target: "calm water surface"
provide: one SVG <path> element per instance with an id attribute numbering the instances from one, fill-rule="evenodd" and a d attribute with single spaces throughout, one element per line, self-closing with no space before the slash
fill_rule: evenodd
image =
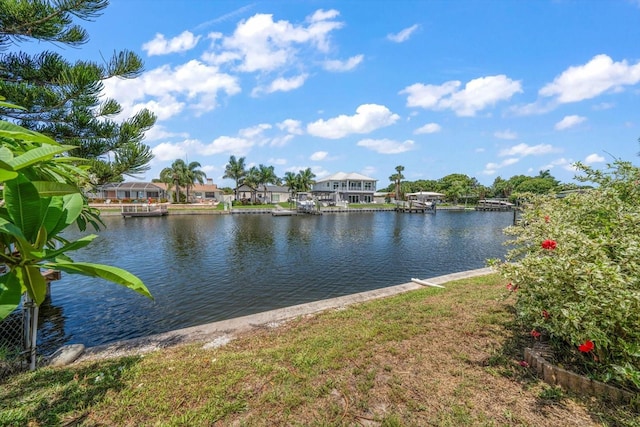
<path id="1" fill-rule="evenodd" d="M 41 350 L 46 354 L 64 344 L 81 343 L 90 346 L 172 330 L 317 300 L 345 295 L 408 282 L 412 277 L 425 278 L 486 266 L 486 259 L 504 256 L 505 250 L 502 229 L 511 224 L 513 213 L 440 211 L 436 214 L 399 214 L 388 212 L 281 217 L 254 215 L 171 216 L 159 218 L 104 218 L 107 227 L 91 245 L 71 255 L 74 260 L 104 263 L 124 268 L 140 277 L 156 298 L 152 301 L 122 287 L 100 280 L 64 274 L 62 280 L 52 283 L 52 300 L 42 307 Z M 67 232 L 67 238 L 80 237 L 78 232 Z"/>

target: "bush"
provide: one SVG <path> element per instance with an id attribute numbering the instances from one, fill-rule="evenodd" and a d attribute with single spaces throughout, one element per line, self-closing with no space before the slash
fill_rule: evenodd
<path id="1" fill-rule="evenodd" d="M 627 162 L 617 161 L 601 172 L 578 163 L 578 169 L 585 173 L 577 179 L 597 183 L 597 188 L 574 193 L 562 198 L 551 196 L 531 196 L 523 211 L 520 225 L 506 228 L 505 233 L 516 237 L 507 243 L 515 246 L 508 253 L 504 262 L 495 260 L 491 262 L 511 282 L 507 287 L 516 298 L 516 306 L 519 318 L 531 328 L 533 336 L 547 337 L 556 348 L 561 347 L 594 378 L 604 381 L 613 381 L 640 391 L 640 170 Z"/>

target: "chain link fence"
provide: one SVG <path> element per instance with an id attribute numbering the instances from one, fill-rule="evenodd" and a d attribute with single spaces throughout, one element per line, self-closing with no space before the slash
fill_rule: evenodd
<path id="1" fill-rule="evenodd" d="M 4 319 L 0 321 L 0 379 L 4 378 L 14 373 L 28 369 L 35 369 L 36 357 L 36 350 L 35 341 L 37 326 L 38 308 L 33 302 L 24 297 L 21 305 L 12 313 Z"/>

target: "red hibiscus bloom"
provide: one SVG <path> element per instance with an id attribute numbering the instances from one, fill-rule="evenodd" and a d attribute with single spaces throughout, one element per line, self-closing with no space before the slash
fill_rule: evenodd
<path id="1" fill-rule="evenodd" d="M 547 310 L 542 310 L 542 315 L 545 319 L 549 319 L 550 316 Z"/>
<path id="2" fill-rule="evenodd" d="M 545 240 L 541 245 L 543 249 L 549 250 L 553 250 L 556 249 L 557 245 L 556 241 L 552 240 Z"/>
<path id="3" fill-rule="evenodd" d="M 525 361 L 523 360 L 519 362 L 519 365 L 526 368 L 527 367 L 530 365 Z"/>
<path id="4" fill-rule="evenodd" d="M 518 285 L 513 285 L 512 283 L 508 283 L 506 286 L 506 288 L 508 291 L 515 292 L 518 290 Z"/>
<path id="5" fill-rule="evenodd" d="M 535 329 L 530 332 L 531 336 L 535 338 L 539 338 L 541 335 L 541 333 L 535 330 Z"/>
<path id="6" fill-rule="evenodd" d="M 545 222 L 548 223 L 550 222 L 550 216 L 548 215 L 547 214 L 544 218 Z"/>
<path id="7" fill-rule="evenodd" d="M 586 353 L 587 353 L 593 350 L 594 348 L 594 343 L 590 340 L 586 340 L 585 342 L 578 347 L 579 351 Z"/>

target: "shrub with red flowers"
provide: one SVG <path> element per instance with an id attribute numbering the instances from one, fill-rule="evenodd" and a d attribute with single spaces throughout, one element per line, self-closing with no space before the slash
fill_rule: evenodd
<path id="1" fill-rule="evenodd" d="M 504 260 L 493 260 L 489 262 L 519 291 L 508 293 L 515 298 L 518 316 L 529 330 L 540 332 L 556 348 L 561 348 L 577 360 L 593 378 L 604 381 L 613 381 L 636 391 L 640 390 L 640 188 L 635 184 L 640 178 L 640 169 L 628 162 L 616 161 L 604 170 L 597 170 L 581 164 L 577 165 L 580 175 L 576 179 L 593 184 L 594 188 L 569 194 L 564 197 L 553 195 L 528 197 L 519 225 L 507 228 L 505 232 L 513 237 L 508 243 L 512 246 Z"/>

